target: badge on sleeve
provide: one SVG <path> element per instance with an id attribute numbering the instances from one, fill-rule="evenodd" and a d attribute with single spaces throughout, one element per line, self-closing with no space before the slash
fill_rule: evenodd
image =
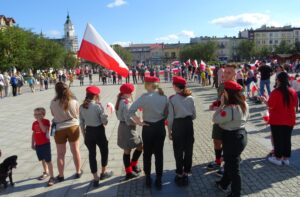
<path id="1" fill-rule="evenodd" d="M 226 111 L 222 110 L 220 113 L 221 117 L 225 117 L 227 115 Z"/>

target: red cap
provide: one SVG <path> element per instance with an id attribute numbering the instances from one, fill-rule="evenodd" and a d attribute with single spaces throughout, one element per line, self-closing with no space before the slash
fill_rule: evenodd
<path id="1" fill-rule="evenodd" d="M 243 87 L 241 85 L 234 81 L 231 80 L 229 81 L 224 82 L 224 88 L 227 89 L 238 91 L 244 90 L 243 89 Z"/>
<path id="2" fill-rule="evenodd" d="M 135 89 L 134 85 L 130 83 L 127 83 L 122 85 L 121 84 L 120 91 L 123 95 L 124 94 L 131 94 L 134 90 Z"/>
<path id="3" fill-rule="evenodd" d="M 99 88 L 96 86 L 90 86 L 86 88 L 86 92 L 92 94 L 96 95 L 100 94 L 101 91 L 100 88 Z"/>
<path id="4" fill-rule="evenodd" d="M 173 84 L 187 85 L 186 84 L 186 80 L 183 78 L 179 76 L 174 76 L 173 79 Z"/>
<path id="5" fill-rule="evenodd" d="M 160 82 L 159 78 L 152 76 L 149 76 L 145 77 L 145 82 L 152 82 L 153 83 Z"/>

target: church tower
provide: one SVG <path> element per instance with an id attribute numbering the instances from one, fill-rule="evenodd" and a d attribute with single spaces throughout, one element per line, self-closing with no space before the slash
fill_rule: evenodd
<path id="1" fill-rule="evenodd" d="M 75 29 L 73 24 L 72 23 L 68 12 L 66 23 L 65 21 L 64 28 L 64 45 L 66 49 L 75 53 L 78 51 L 78 42 L 77 37 L 75 33 Z"/>

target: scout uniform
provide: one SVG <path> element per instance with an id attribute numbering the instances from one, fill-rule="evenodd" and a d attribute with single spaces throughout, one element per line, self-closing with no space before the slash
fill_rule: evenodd
<path id="1" fill-rule="evenodd" d="M 89 153 L 89 160 L 91 172 L 92 174 L 97 173 L 96 149 L 97 145 L 100 149 L 101 157 L 101 161 L 102 167 L 106 167 L 108 162 L 108 152 L 109 154 L 108 145 L 108 141 L 106 137 L 104 124 L 105 125 L 108 123 L 107 116 L 104 112 L 104 109 L 100 103 L 96 103 L 93 99 L 89 104 L 87 109 L 80 105 L 80 124 L 82 131 L 85 131 L 85 135 L 84 142 L 88 149 Z M 100 94 L 100 89 L 95 86 L 90 86 L 86 88 L 86 92 L 90 94 L 96 95 Z M 107 172 L 100 175 L 101 180 L 108 177 L 113 174 Z"/>
<path id="2" fill-rule="evenodd" d="M 240 164 L 240 156 L 245 147 L 247 143 L 247 134 L 245 128 L 246 123 L 249 117 L 249 109 L 246 103 L 246 111 L 244 114 L 239 105 L 226 105 L 222 108 L 219 108 L 215 113 L 213 117 L 213 122 L 219 125 L 222 130 L 223 153 L 224 161 L 225 161 L 224 168 L 224 174 L 221 180 L 217 182 L 217 186 L 226 189 L 231 183 L 231 196 L 240 196 L 241 189 Z M 237 91 L 237 94 L 241 94 L 243 88 L 237 83 L 233 81 L 224 82 L 224 86 L 225 90 L 227 89 Z"/>
<path id="3" fill-rule="evenodd" d="M 131 102 L 126 98 L 122 97 L 122 95 L 127 94 L 131 94 L 134 90 L 134 86 L 131 84 L 123 84 L 120 88 L 120 94 L 121 100 L 119 101 L 119 105 L 116 111 L 116 113 L 117 117 L 120 122 L 118 129 L 118 138 L 117 143 L 119 147 L 125 150 L 130 150 L 142 145 L 142 140 L 137 131 L 136 132 L 136 127 L 135 123 L 131 120 L 128 114 L 129 106 L 130 108 Z M 136 177 L 140 171 L 141 170 L 137 167 L 138 161 L 138 160 L 142 152 L 136 149 L 133 154 L 133 156 L 130 164 L 130 154 L 125 154 L 124 152 L 123 158 L 126 174 L 126 179 L 128 179 Z"/>
<path id="4" fill-rule="evenodd" d="M 191 172 L 193 151 L 194 135 L 193 121 L 196 117 L 196 112 L 195 107 L 194 100 L 192 96 L 186 96 L 180 93 L 177 93 L 169 98 L 168 128 L 172 131 L 172 135 L 174 154 L 176 162 L 176 172 L 178 176 L 175 177 L 175 182 L 179 181 L 183 178 L 187 179 L 187 174 Z M 185 88 L 186 84 L 186 79 L 177 76 L 173 78 L 173 82 L 174 86 L 179 85 Z M 180 176 L 184 175 L 184 177 Z"/>
<path id="5" fill-rule="evenodd" d="M 151 187 L 151 176 L 150 178 L 151 170 L 151 158 L 153 153 L 155 156 L 156 173 L 157 177 L 156 182 L 156 186 L 161 187 L 161 179 L 163 172 L 163 149 L 166 132 L 164 122 L 167 116 L 168 104 L 168 99 L 165 95 L 160 95 L 157 91 L 145 93 L 138 98 L 131 106 L 129 110 L 129 117 L 133 117 L 138 109 L 142 107 L 143 113 L 142 119 L 148 126 L 143 126 L 142 133 L 142 137 L 144 145 L 143 161 L 144 165 L 144 170 L 146 177 L 146 185 Z M 156 77 L 145 77 L 145 83 L 158 83 L 159 79 Z"/>

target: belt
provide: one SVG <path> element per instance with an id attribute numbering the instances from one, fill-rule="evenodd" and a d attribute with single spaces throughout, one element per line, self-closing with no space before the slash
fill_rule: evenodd
<path id="1" fill-rule="evenodd" d="M 153 125 L 158 125 L 162 123 L 163 125 L 165 120 L 163 119 L 161 120 L 160 120 L 156 122 L 152 122 L 144 121 L 146 124 Z"/>
<path id="2" fill-rule="evenodd" d="M 126 122 L 124 121 L 120 121 L 120 123 L 126 124 Z"/>
<path id="3" fill-rule="evenodd" d="M 192 116 L 185 116 L 187 117 L 180 118 L 176 118 L 173 120 L 192 120 Z"/>

